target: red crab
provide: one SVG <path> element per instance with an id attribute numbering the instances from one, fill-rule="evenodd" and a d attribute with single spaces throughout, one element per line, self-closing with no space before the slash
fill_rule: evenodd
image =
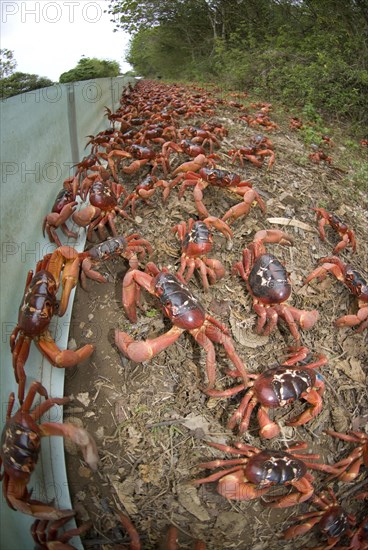
<path id="1" fill-rule="evenodd" d="M 290 120 L 289 124 L 289 128 L 292 129 L 302 129 L 303 127 L 304 126 L 302 120 L 297 117 L 292 117 Z"/>
<path id="2" fill-rule="evenodd" d="M 56 229 L 60 227 L 63 232 L 67 237 L 75 239 L 77 238 L 77 234 L 71 231 L 66 224 L 66 222 L 74 212 L 75 208 L 78 203 L 74 200 L 75 196 L 71 190 L 64 188 L 58 193 L 51 212 L 44 219 L 42 228 L 43 232 L 43 236 L 45 236 L 45 231 L 47 232 L 50 242 L 55 242 L 58 247 L 63 246 L 56 231 Z"/>
<path id="3" fill-rule="evenodd" d="M 177 167 L 172 173 L 172 175 L 175 179 L 170 182 L 170 189 L 176 185 L 180 182 L 186 177 L 188 173 L 197 172 L 202 168 L 208 165 L 214 166 L 216 165 L 211 154 L 209 157 L 203 154 L 198 154 L 192 160 L 185 162 Z M 168 195 L 168 191 L 167 194 L 164 198 L 166 199 Z"/>
<path id="4" fill-rule="evenodd" d="M 332 213 L 328 212 L 323 208 L 313 208 L 317 215 L 318 227 L 320 237 L 324 242 L 326 238 L 324 227 L 327 224 L 331 226 L 339 235 L 341 238 L 341 240 L 333 250 L 333 254 L 337 254 L 343 249 L 349 245 L 351 245 L 353 252 L 356 252 L 356 243 L 355 234 L 353 230 L 349 229 L 347 225 L 336 215 Z"/>
<path id="5" fill-rule="evenodd" d="M 347 434 L 336 432 L 332 430 L 326 430 L 327 434 L 333 437 L 337 437 L 340 440 L 357 444 L 356 448 L 345 458 L 336 463 L 333 467 L 337 472 L 336 474 L 330 477 L 330 479 L 336 478 L 340 481 L 348 482 L 352 482 L 358 477 L 360 468 L 363 464 L 368 469 L 368 436 L 366 433 L 357 431 L 352 431 Z"/>
<path id="6" fill-rule="evenodd" d="M 135 204 L 138 199 L 142 200 L 148 203 L 149 199 L 155 192 L 158 187 L 162 187 L 166 188 L 169 187 L 169 183 L 164 180 L 160 180 L 156 177 L 150 173 L 142 180 L 138 183 L 134 191 L 127 196 L 124 201 L 122 205 L 122 209 L 125 209 L 130 204 L 132 216 L 135 216 Z"/>
<path id="7" fill-rule="evenodd" d="M 206 313 L 202 305 L 189 289 L 174 275 L 163 270 L 161 271 L 151 261 L 146 265 L 147 274 L 134 269 L 128 271 L 124 278 L 123 285 L 123 305 L 129 320 L 133 323 L 137 322 L 136 307 L 139 301 L 141 287 L 158 298 L 164 313 L 172 322 L 173 326 L 168 332 L 153 339 L 148 339 L 144 341 L 136 341 L 126 333 L 115 329 L 115 343 L 122 354 L 135 362 L 142 362 L 147 361 L 174 343 L 184 331 L 188 331 L 194 338 L 198 344 L 206 350 L 206 369 L 208 381 L 208 387 L 214 387 L 216 375 L 215 351 L 213 342 L 221 344 L 224 348 L 227 355 L 241 375 L 245 383 L 248 383 L 248 377 L 245 365 L 236 352 L 232 340 L 226 327 L 218 321 Z"/>
<path id="8" fill-rule="evenodd" d="M 120 256 L 129 260 L 129 264 L 131 268 L 138 268 L 138 262 L 137 256 L 151 255 L 153 251 L 151 246 L 146 240 L 141 238 L 139 234 L 133 234 L 126 237 L 122 235 L 115 237 L 111 237 L 105 241 L 94 246 L 87 251 L 79 254 L 79 258 L 82 260 L 81 269 L 81 283 L 83 288 L 86 289 L 87 278 L 90 278 L 101 283 L 107 283 L 107 278 L 94 269 L 101 263 L 114 257 Z"/>
<path id="9" fill-rule="evenodd" d="M 249 374 L 249 378 L 254 379 L 247 385 L 243 384 L 221 391 L 211 389 L 204 392 L 211 397 L 229 397 L 245 391 L 238 408 L 232 415 L 228 423 L 228 428 L 233 430 L 239 422 L 239 433 L 242 434 L 248 430 L 251 415 L 254 408 L 259 404 L 257 416 L 260 427 L 259 435 L 267 439 L 275 438 L 280 432 L 279 425 L 269 418 L 269 410 L 289 405 L 298 399 L 304 399 L 310 406 L 297 417 L 290 421 L 286 422 L 286 425 L 295 426 L 304 425 L 318 415 L 322 409 L 322 395 L 324 391 L 324 383 L 322 377 L 313 370 L 327 363 L 327 358 L 323 355 L 318 356 L 314 362 L 309 363 L 302 361 L 309 356 L 309 350 L 305 347 L 290 348 L 289 358 L 279 365 L 275 367 L 267 369 L 260 374 Z M 294 366 L 299 362 L 303 363 L 299 366 Z"/>
<path id="10" fill-rule="evenodd" d="M 283 539 L 288 540 L 293 539 L 306 533 L 316 526 L 323 537 L 327 539 L 328 548 L 332 548 L 336 546 L 342 537 L 346 536 L 350 538 L 355 534 L 351 529 L 356 523 L 355 517 L 347 513 L 344 509 L 338 502 L 333 490 L 329 488 L 328 493 L 324 492 L 319 496 L 313 494 L 309 502 L 315 507 L 319 509 L 317 511 L 301 514 L 293 518 L 294 523 L 301 522 L 299 525 L 291 526 L 283 532 Z"/>
<path id="11" fill-rule="evenodd" d="M 79 226 L 84 227 L 88 226 L 87 235 L 87 239 L 91 242 L 94 229 L 97 229 L 101 241 L 106 238 L 105 227 L 108 225 L 113 236 L 117 236 L 117 231 L 115 223 L 115 219 L 118 214 L 127 219 L 131 219 L 123 209 L 118 206 L 118 201 L 119 197 L 123 191 L 121 187 L 110 186 L 108 182 L 97 179 L 90 185 L 89 192 L 89 197 L 90 205 L 73 214 L 72 219 Z"/>
<path id="12" fill-rule="evenodd" d="M 122 171 L 127 174 L 133 174 L 149 162 L 152 166 L 151 173 L 153 174 L 160 164 L 166 177 L 168 170 L 167 158 L 162 154 L 159 154 L 151 148 L 133 143 L 133 144 L 128 147 L 126 151 L 120 149 L 111 151 L 107 156 L 108 164 L 115 182 L 118 182 L 117 165 L 115 159 L 134 158 L 135 160 L 130 165 L 122 167 Z"/>
<path id="13" fill-rule="evenodd" d="M 188 186 L 194 186 L 193 196 L 198 213 L 201 218 L 208 218 L 209 214 L 203 202 L 203 191 L 209 186 L 219 187 L 243 197 L 243 201 L 229 209 L 222 218 L 223 221 L 230 223 L 240 217 L 248 214 L 253 203 L 256 201 L 263 212 L 266 210 L 264 203 L 258 193 L 254 190 L 249 182 L 241 180 L 240 176 L 227 170 L 211 168 L 211 169 L 203 167 L 197 173 L 191 171 L 187 172 L 179 193 L 180 199 Z"/>
<path id="14" fill-rule="evenodd" d="M 350 265 L 343 262 L 336 256 L 321 258 L 318 263 L 323 264 L 316 268 L 304 281 L 304 285 L 308 284 L 312 279 L 316 278 L 323 279 L 330 273 L 343 283 L 358 300 L 358 310 L 356 314 L 345 315 L 337 319 L 334 324 L 338 327 L 357 327 L 355 332 L 359 333 L 368 328 L 368 284 L 361 274 Z"/>
<path id="15" fill-rule="evenodd" d="M 10 337 L 10 345 L 13 358 L 13 366 L 18 387 L 18 397 L 21 404 L 23 399 L 26 379 L 24 367 L 29 354 L 30 345 L 33 340 L 41 352 L 46 356 L 50 363 L 56 366 L 65 368 L 74 366 L 88 358 L 94 350 L 94 346 L 90 344 L 84 346 L 78 350 L 60 350 L 51 336 L 48 328 L 52 318 L 56 311 L 60 317 L 65 313 L 68 304 L 70 293 L 78 281 L 80 262 L 77 251 L 67 245 L 57 249 L 51 254 L 46 255 L 41 261 L 37 263 L 35 274 L 30 270 L 28 274 L 23 298 L 19 309 L 18 322 Z M 61 273 L 63 290 L 59 303 L 56 297 L 60 283 Z"/>
<path id="16" fill-rule="evenodd" d="M 321 148 L 317 146 L 312 147 L 314 152 L 310 153 L 308 157 L 311 161 L 317 164 L 318 164 L 323 161 L 324 162 L 328 164 L 332 164 L 332 157 L 326 154 L 326 152 Z"/>
<path id="17" fill-rule="evenodd" d="M 69 540 L 74 537 L 82 535 L 92 527 L 92 522 L 88 522 L 81 525 L 80 527 L 68 529 L 64 532 L 60 533 L 58 532 L 70 519 L 68 516 L 54 521 L 44 520 L 36 520 L 31 526 L 31 534 L 36 546 L 36 550 L 75 550 L 75 547 L 69 544 Z"/>
<path id="18" fill-rule="evenodd" d="M 213 284 L 225 275 L 225 268 L 219 260 L 207 258 L 207 254 L 211 251 L 213 244 L 213 239 L 210 227 L 214 227 L 220 231 L 229 239 L 234 235 L 228 225 L 220 219 L 213 217 L 209 217 L 202 221 L 194 221 L 191 217 L 188 222 L 188 225 L 183 221 L 173 227 L 173 231 L 177 232 L 182 245 L 181 266 L 176 275 L 184 282 L 188 283 L 196 268 L 200 271 L 202 283 L 205 290 L 208 290 L 209 284 Z M 184 271 L 188 268 L 189 269 L 184 277 Z"/>
<path id="19" fill-rule="evenodd" d="M 49 398 L 46 390 L 40 383 L 35 381 L 31 385 L 24 402 L 15 414 L 11 416 L 15 400 L 14 392 L 10 394 L 5 425 L 1 436 L 0 464 L 4 469 L 1 478 L 3 482 L 3 494 L 9 507 L 13 509 L 40 519 L 56 519 L 75 516 L 75 512 L 71 510 L 59 510 L 49 505 L 33 499 L 27 487 L 39 457 L 41 438 L 47 436 L 60 436 L 70 439 L 80 447 L 83 453 L 84 459 L 93 470 L 97 469 L 98 456 L 95 442 L 89 433 L 84 429 L 68 423 L 45 422 L 38 425 L 36 421 L 55 404 L 61 405 L 68 402 L 70 398 Z M 36 393 L 47 399 L 30 412 Z"/>
<path id="20" fill-rule="evenodd" d="M 244 167 L 244 160 L 249 161 L 257 167 L 261 168 L 265 157 L 270 157 L 268 163 L 268 169 L 271 169 L 275 161 L 275 155 L 272 142 L 263 136 L 260 135 L 253 138 L 251 145 L 241 147 L 237 149 L 232 149 L 227 153 L 232 157 L 230 162 L 234 163 L 238 159 L 241 166 Z"/>
<path id="21" fill-rule="evenodd" d="M 275 327 L 280 316 L 285 320 L 293 337 L 299 342 L 300 336 L 296 323 L 306 330 L 314 326 L 319 317 L 317 310 L 309 311 L 301 310 L 284 303 L 289 297 L 291 293 L 291 284 L 285 268 L 275 256 L 266 252 L 264 243 L 278 243 L 289 246 L 293 244 L 292 237 L 279 230 L 261 230 L 256 233 L 252 242 L 243 251 L 243 260 L 234 264 L 232 273 L 238 273 L 245 280 L 248 290 L 253 298 L 253 307 L 259 317 L 256 330 L 258 334 L 270 334 Z"/>
<path id="22" fill-rule="evenodd" d="M 180 129 L 178 133 L 185 134 L 192 139 L 190 140 L 195 144 L 200 144 L 204 148 L 208 143 L 210 155 L 214 152 L 214 146 L 220 147 L 221 145 L 217 136 L 215 132 L 208 129 L 204 129 L 199 127 L 191 126 L 192 127 Z"/>
<path id="23" fill-rule="evenodd" d="M 327 472 L 333 472 L 333 468 L 324 464 L 309 462 L 320 458 L 318 454 L 300 454 L 297 450 L 307 448 L 307 443 L 300 443 L 288 448 L 288 452 L 276 450 L 261 450 L 256 447 L 237 442 L 234 447 L 216 443 L 206 442 L 212 447 L 228 453 L 242 455 L 242 458 L 230 459 L 219 459 L 199 464 L 198 468 L 207 469 L 212 469 L 224 466 L 227 467 L 204 478 L 193 480 L 194 486 L 219 480 L 217 491 L 220 495 L 232 500 L 252 500 L 263 496 L 275 485 L 292 486 L 296 491 L 283 495 L 269 497 L 268 501 L 262 500 L 262 504 L 269 507 L 282 508 L 296 505 L 309 499 L 313 495 L 314 489 L 311 483 L 314 479 L 312 475 L 307 472 L 307 468 Z"/>

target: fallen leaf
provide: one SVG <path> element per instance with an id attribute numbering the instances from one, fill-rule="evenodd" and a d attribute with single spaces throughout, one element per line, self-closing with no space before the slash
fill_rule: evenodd
<path id="1" fill-rule="evenodd" d="M 195 415 L 194 413 L 190 413 L 182 422 L 182 424 L 190 430 L 193 431 L 197 430 L 201 430 L 204 434 L 208 434 L 209 432 L 209 422 L 204 419 L 203 416 L 199 415 Z"/>
<path id="2" fill-rule="evenodd" d="M 120 501 L 123 505 L 128 515 L 134 514 L 138 514 L 138 508 L 135 503 L 133 497 L 131 496 L 134 490 L 135 480 L 131 478 L 127 478 L 124 482 L 119 482 L 115 480 L 113 476 L 108 476 L 110 480 L 112 486 L 115 490 Z"/>
<path id="3" fill-rule="evenodd" d="M 265 345 L 270 337 L 256 334 L 251 326 L 253 327 L 253 322 L 250 318 L 240 321 L 231 311 L 229 320 L 233 337 L 240 344 L 250 348 L 256 348 Z"/>
<path id="4" fill-rule="evenodd" d="M 360 365 L 360 361 L 355 358 L 351 358 L 349 361 L 345 360 L 344 361 L 340 361 L 336 364 L 336 368 L 342 371 L 347 376 L 352 380 L 359 383 L 364 384 L 366 376 L 361 366 Z"/>
<path id="5" fill-rule="evenodd" d="M 276 218 L 267 218 L 268 222 L 280 225 L 290 226 L 297 227 L 304 230 L 312 232 L 316 232 L 316 228 L 312 227 L 312 226 L 294 218 L 278 217 L 274 217 Z"/>
<path id="6" fill-rule="evenodd" d="M 196 489 L 193 485 L 189 484 L 182 484 L 177 486 L 178 500 L 180 505 L 184 507 L 187 511 L 193 515 L 201 521 L 209 521 L 210 517 L 207 511 L 203 507 L 200 502 Z"/>

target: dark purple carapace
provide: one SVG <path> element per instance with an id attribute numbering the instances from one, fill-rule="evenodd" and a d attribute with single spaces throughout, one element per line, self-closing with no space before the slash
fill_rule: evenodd
<path id="1" fill-rule="evenodd" d="M 348 264 L 345 269 L 345 283 L 353 295 L 357 296 L 360 301 L 368 302 L 368 285 L 366 281 L 358 271 L 354 269 Z"/>
<path id="2" fill-rule="evenodd" d="M 293 368 L 280 366 L 275 368 L 269 369 L 262 373 L 254 382 L 254 391 L 259 402 L 264 406 L 272 408 L 281 407 L 298 399 L 306 391 L 314 386 L 316 378 L 316 373 L 311 369 L 303 367 L 297 367 Z"/>
<path id="3" fill-rule="evenodd" d="M 179 281 L 174 275 L 164 272 L 160 272 L 154 279 L 155 294 L 159 299 L 165 314 L 172 320 L 174 324 L 180 328 L 193 330 L 202 326 L 205 319 L 205 310 L 199 301 L 191 292 L 188 287 Z"/>
<path id="4" fill-rule="evenodd" d="M 92 185 L 90 189 L 89 199 L 92 206 L 99 207 L 102 211 L 109 210 L 113 210 L 117 205 L 117 199 L 115 194 L 110 187 L 105 184 L 101 181 L 95 181 Z"/>
<path id="5" fill-rule="evenodd" d="M 328 538 L 335 537 L 340 537 L 346 532 L 349 527 L 349 519 L 348 515 L 341 506 L 337 505 L 330 508 L 323 516 L 319 524 L 319 528 L 322 533 Z"/>
<path id="6" fill-rule="evenodd" d="M 27 480 L 35 468 L 39 456 L 41 440 L 37 427 L 30 416 L 31 423 L 35 426 L 26 425 L 24 420 L 20 422 L 9 420 L 5 426 L 2 433 L 0 454 L 4 467 L 4 471 L 14 478 Z"/>
<path id="7" fill-rule="evenodd" d="M 54 277 L 47 270 L 41 270 L 33 277 L 26 291 L 19 309 L 18 325 L 26 336 L 37 336 L 46 330 L 57 307 L 56 292 L 57 285 Z"/>
<path id="8" fill-rule="evenodd" d="M 212 185 L 220 187 L 230 187 L 235 186 L 240 183 L 241 179 L 239 175 L 234 173 L 227 170 L 218 169 L 200 168 L 199 174 L 204 180 L 208 182 Z"/>
<path id="9" fill-rule="evenodd" d="M 274 304 L 281 303 L 288 299 L 291 293 L 291 285 L 289 281 L 287 272 L 285 268 L 275 256 L 271 254 L 261 254 L 255 261 L 249 275 L 248 281 L 252 294 L 266 304 Z"/>
<path id="10" fill-rule="evenodd" d="M 89 249 L 88 252 L 89 256 L 94 260 L 103 261 L 112 257 L 112 256 L 121 254 L 125 251 L 127 247 L 127 242 L 124 236 L 119 236 L 110 238 L 103 242 Z"/>
<path id="11" fill-rule="evenodd" d="M 52 210 L 53 213 L 58 213 L 59 215 L 65 205 L 69 204 L 74 201 L 73 192 L 67 189 L 63 189 L 61 190 L 60 190 L 55 200 Z"/>
<path id="12" fill-rule="evenodd" d="M 192 256 L 196 256 L 200 254 L 207 254 L 212 249 L 212 245 L 213 241 L 212 234 L 205 223 L 199 220 L 194 223 L 190 231 L 187 232 L 183 240 L 182 245 L 182 249 L 187 255 Z"/>
<path id="13" fill-rule="evenodd" d="M 264 450 L 249 459 L 245 467 L 244 472 L 246 477 L 249 482 L 259 486 L 260 488 L 275 485 L 283 485 L 300 479 L 305 476 L 307 469 L 306 465 L 300 460 L 285 452 L 274 450 Z"/>
<path id="14" fill-rule="evenodd" d="M 153 150 L 147 147 L 138 145 L 139 144 L 133 144 L 128 148 L 128 152 L 135 158 L 140 160 L 143 159 L 153 159 L 155 158 L 156 154 Z"/>

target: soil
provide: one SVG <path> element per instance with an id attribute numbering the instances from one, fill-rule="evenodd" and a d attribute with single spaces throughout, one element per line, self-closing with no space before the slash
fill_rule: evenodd
<path id="1" fill-rule="evenodd" d="M 297 130 L 289 129 L 289 118 L 275 108 L 269 114 L 279 127 L 268 132 L 262 127 L 251 128 L 239 118 L 239 110 L 226 104 L 217 106 L 214 116 L 179 121 L 182 126 L 214 120 L 228 129 L 228 136 L 222 139 L 217 164 L 233 171 L 252 184 L 267 204 L 266 215 L 255 205 L 246 218 L 239 218 L 230 225 L 235 235 L 229 243 L 219 231 L 214 230 L 214 248 L 208 256 L 222 260 L 227 274 L 205 292 L 197 274 L 188 284 L 209 313 L 228 327 L 237 351 L 251 373 L 260 373 L 282 361 L 287 347 L 296 344 L 282 320 L 269 337 L 255 334 L 256 315 L 244 281 L 230 269 L 258 230 L 276 228 L 293 235 L 294 247 L 267 244 L 267 251 L 274 254 L 286 267 L 292 281 L 292 294 L 288 302 L 299 309 L 318 310 L 320 318 L 312 329 L 302 332 L 301 343 L 314 353 L 327 355 L 328 363 L 319 369 L 326 385 L 322 413 L 302 427 L 287 427 L 286 421 L 308 406 L 303 400 L 270 413 L 281 426 L 281 435 L 271 440 L 260 439 L 256 413 L 252 414 L 249 430 L 241 436 L 226 427 L 229 417 L 239 403 L 239 396 L 229 399 L 209 398 L 200 389 L 206 384 L 205 353 L 188 333 L 148 362 L 139 365 L 124 358 L 114 344 L 114 331 L 117 327 L 138 339 L 152 338 L 169 330 L 171 323 L 162 314 L 156 298 L 143 291 L 137 324 L 131 325 L 124 313 L 121 300 L 122 281 L 129 262 L 119 257 L 100 264 L 99 271 L 109 276 L 109 283 L 101 284 L 88 279 L 88 292 L 78 287 L 74 307 L 70 344 L 95 343 L 96 349 L 89 364 L 66 370 L 65 393 L 76 398 L 65 410 L 65 420 L 82 425 L 96 438 L 100 459 L 99 470 L 94 474 L 84 464 L 76 450 L 69 445 L 66 454 L 70 492 L 80 523 L 90 518 L 94 526 L 84 539 L 85 548 L 111 548 L 125 540 L 113 511 L 118 508 L 130 516 L 140 535 L 145 550 L 159 548 L 170 524 L 177 526 L 181 549 L 193 548 L 195 539 L 202 539 L 210 550 L 238 549 L 275 550 L 317 546 L 321 540 L 315 530 L 294 541 L 282 541 L 281 534 L 297 515 L 314 509 L 308 502 L 283 509 L 268 508 L 261 499 L 240 502 L 226 499 L 216 492 L 216 482 L 194 487 L 190 482 L 211 472 L 197 468 L 201 462 L 232 456 L 205 444 L 210 441 L 231 445 L 240 440 L 261 449 L 284 449 L 296 441 L 308 443 L 308 452 L 319 453 L 324 462 L 332 464 L 348 454 L 354 447 L 324 433 L 327 428 L 341 432 L 367 430 L 368 408 L 367 375 L 368 358 L 367 331 L 358 334 L 351 328 L 334 327 L 334 319 L 357 309 L 357 301 L 343 284 L 331 276 L 303 287 L 303 280 L 317 266 L 319 257 L 331 256 L 339 237 L 330 226 L 326 226 L 327 241 L 319 238 L 313 207 L 322 206 L 340 216 L 356 233 L 357 254 L 349 246 L 340 253 L 341 260 L 352 264 L 367 279 L 368 252 L 367 239 L 368 204 L 366 190 L 358 191 L 349 180 L 354 169 L 338 163 L 345 153 L 338 140 L 329 151 L 333 164 L 315 164 L 307 158 L 312 149 L 303 143 Z M 137 233 L 150 242 L 154 250 L 150 261 L 175 273 L 180 264 L 180 243 L 171 228 L 181 221 L 197 215 L 191 187 L 180 200 L 174 187 L 167 202 L 163 202 L 160 188 L 148 202 L 137 201 L 135 221 L 118 219 L 118 229 L 125 235 Z M 232 164 L 226 151 L 249 143 L 249 138 L 262 132 L 273 141 L 276 159 L 273 169 L 267 170 L 267 158 L 260 169 L 249 162 Z M 366 473 L 361 472 L 354 483 L 332 483 L 339 502 L 362 522 L 364 503 L 353 498 L 366 482 Z M 220 217 L 242 199 L 219 188 L 206 188 L 203 201 L 211 215 Z M 216 345 L 216 387 L 221 390 L 235 384 L 225 372 L 232 366 L 221 347 Z M 130 191 L 147 172 L 147 166 L 132 176 L 121 175 L 121 182 Z M 314 471 L 316 493 L 326 486 L 326 475 Z M 173 168 L 189 159 L 186 155 L 174 153 L 170 157 Z M 236 99 L 247 105 L 248 99 L 240 97 Z M 363 158 L 366 151 L 356 153 Z"/>

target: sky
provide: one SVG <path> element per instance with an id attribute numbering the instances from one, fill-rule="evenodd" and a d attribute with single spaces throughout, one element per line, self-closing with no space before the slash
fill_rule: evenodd
<path id="1" fill-rule="evenodd" d="M 0 48 L 12 50 L 17 64 L 16 71 L 34 74 L 48 78 L 57 83 L 61 74 L 75 67 L 82 56 L 117 61 L 123 73 L 133 68 L 125 61 L 125 55 L 130 36 L 122 31 L 113 32 L 114 25 L 109 14 L 103 12 L 108 6 L 108 0 L 4 0 L 0 0 L 1 19 L 0 38 Z"/>

